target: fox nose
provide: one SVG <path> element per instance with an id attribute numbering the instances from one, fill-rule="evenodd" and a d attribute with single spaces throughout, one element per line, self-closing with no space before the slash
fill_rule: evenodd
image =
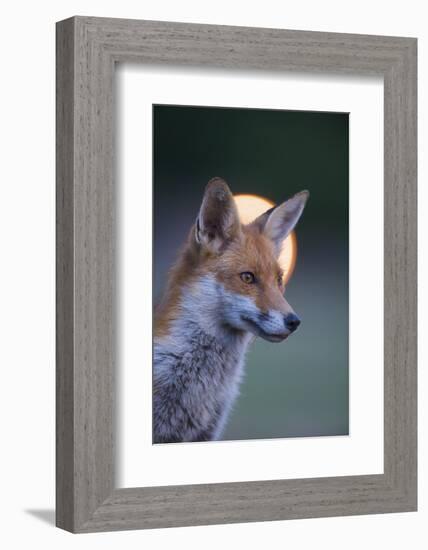
<path id="1" fill-rule="evenodd" d="M 290 332 L 294 332 L 297 329 L 301 322 L 299 318 L 293 313 L 291 313 L 284 316 L 284 322 L 286 327 Z"/>

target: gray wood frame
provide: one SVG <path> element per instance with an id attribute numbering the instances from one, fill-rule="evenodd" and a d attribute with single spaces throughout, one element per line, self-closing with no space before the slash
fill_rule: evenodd
<path id="1" fill-rule="evenodd" d="M 271 520 L 310 517 L 412 511 L 417 507 L 416 268 L 416 39 L 408 38 L 327 33 L 81 17 L 76 17 L 57 23 L 57 488 L 57 526 L 73 532 L 84 532 Z M 114 485 L 115 434 L 114 430 L 115 296 L 115 238 L 114 139 L 113 116 L 115 62 L 128 62 L 219 67 L 260 71 L 311 71 L 382 75 L 384 79 L 385 283 L 385 377 L 384 474 L 376 475 L 166 487 L 117 489 Z"/>

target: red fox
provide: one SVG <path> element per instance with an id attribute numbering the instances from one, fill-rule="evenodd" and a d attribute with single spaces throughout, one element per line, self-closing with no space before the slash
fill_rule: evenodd
<path id="1" fill-rule="evenodd" d="M 299 327 L 300 320 L 284 297 L 283 275 L 277 259 L 283 242 L 298 222 L 310 193 L 302 191 L 278 206 L 270 209 L 248 225 L 241 224 L 233 196 L 226 182 L 220 178 L 213 178 L 207 185 L 198 216 L 177 261 L 170 272 L 165 294 L 155 312 L 153 384 L 153 442 L 159 443 L 218 440 L 224 430 L 232 405 L 237 397 L 244 366 L 244 357 L 250 341 L 259 336 L 271 342 L 281 342 Z"/>

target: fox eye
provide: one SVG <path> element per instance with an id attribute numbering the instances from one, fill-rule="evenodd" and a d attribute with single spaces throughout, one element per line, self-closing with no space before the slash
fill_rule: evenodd
<path id="1" fill-rule="evenodd" d="M 281 274 L 279 274 L 277 280 L 279 286 L 282 287 L 283 285 L 283 275 Z"/>
<path id="2" fill-rule="evenodd" d="M 253 273 L 248 271 L 246 272 L 244 272 L 240 273 L 240 277 L 243 282 L 247 284 L 253 284 L 255 281 L 255 277 Z"/>

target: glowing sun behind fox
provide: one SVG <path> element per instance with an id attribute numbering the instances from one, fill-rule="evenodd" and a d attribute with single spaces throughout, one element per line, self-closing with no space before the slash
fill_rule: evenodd
<path id="1" fill-rule="evenodd" d="M 259 216 L 276 205 L 267 199 L 256 195 L 244 194 L 234 195 L 234 198 L 241 223 L 248 224 L 255 220 Z M 294 270 L 297 254 L 297 243 L 294 231 L 284 240 L 278 261 L 283 271 L 283 277 L 284 285 L 288 282 Z"/>

